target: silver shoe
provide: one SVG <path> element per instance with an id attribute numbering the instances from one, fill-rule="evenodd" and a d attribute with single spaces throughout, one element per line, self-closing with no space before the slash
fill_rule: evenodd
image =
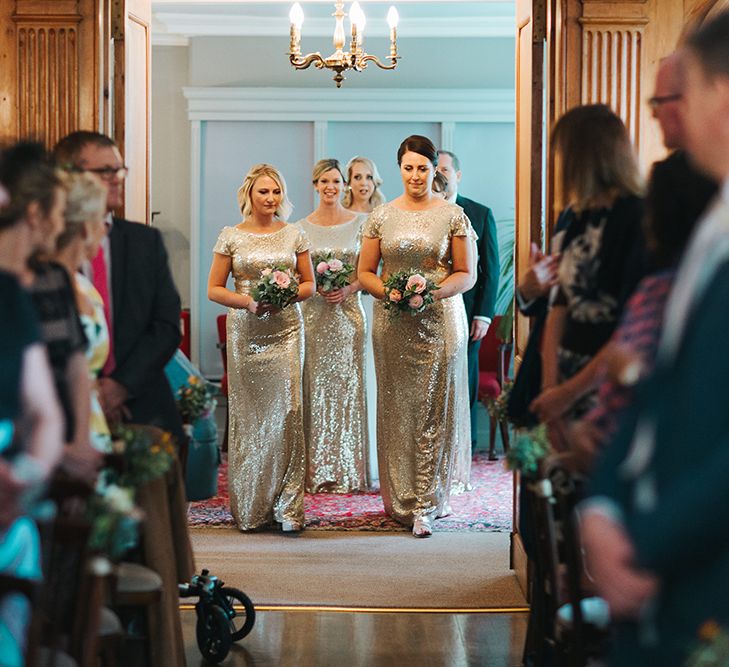
<path id="1" fill-rule="evenodd" d="M 432 536 L 432 523 L 429 517 L 425 516 L 418 516 L 414 518 L 412 532 L 415 537 L 423 538 Z"/>

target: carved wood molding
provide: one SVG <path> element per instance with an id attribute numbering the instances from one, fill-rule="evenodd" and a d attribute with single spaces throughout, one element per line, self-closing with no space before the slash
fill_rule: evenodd
<path id="1" fill-rule="evenodd" d="M 604 0 L 582 0 L 582 14 L 578 20 L 582 30 L 581 103 L 603 103 L 608 105 L 623 119 L 635 144 L 639 144 L 641 119 L 641 75 L 643 70 L 644 30 L 649 21 L 646 11 L 646 0 L 625 0 L 619 2 Z"/>
<path id="2" fill-rule="evenodd" d="M 57 0 L 53 2 L 37 0 L 18 0 L 12 18 L 15 25 L 15 36 L 17 72 L 17 119 L 19 136 L 38 138 L 50 146 L 63 136 L 79 126 L 79 25 L 83 17 L 79 14 L 77 0 Z"/>

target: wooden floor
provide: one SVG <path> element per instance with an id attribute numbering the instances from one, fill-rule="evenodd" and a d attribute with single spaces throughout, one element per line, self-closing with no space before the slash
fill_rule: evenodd
<path id="1" fill-rule="evenodd" d="M 444 614 L 440 613 L 375 613 L 316 611 L 267 611 L 257 613 L 256 623 L 250 635 L 239 642 L 221 665 L 232 667 L 252 666 L 259 667 L 462 667 L 471 666 L 510 667 L 520 665 L 527 620 L 527 613 Z M 206 665 L 197 649 L 195 641 L 195 611 L 181 611 L 188 667 L 202 667 Z"/>

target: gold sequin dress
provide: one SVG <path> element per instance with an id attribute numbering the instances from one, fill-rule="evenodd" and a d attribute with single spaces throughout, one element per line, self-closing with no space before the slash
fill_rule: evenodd
<path id="1" fill-rule="evenodd" d="M 359 290 L 338 304 L 329 304 L 319 293 L 302 303 L 305 331 L 304 395 L 304 424 L 307 447 L 307 492 L 346 493 L 365 490 L 369 487 L 368 472 L 368 431 L 364 373 L 365 365 L 366 321 Z M 334 226 L 316 225 L 304 219 L 295 224 L 305 232 L 312 244 L 312 257 L 331 255 L 356 267 L 361 243 L 361 227 L 367 215 L 363 214 L 350 221 Z"/>
<path id="2" fill-rule="evenodd" d="M 228 309 L 227 333 L 229 429 L 228 475 L 231 512 L 240 530 L 250 530 L 278 522 L 288 521 L 304 526 L 305 447 L 303 433 L 302 396 L 302 377 L 304 350 L 303 319 L 298 302 L 278 312 L 259 317 L 243 309 Z M 277 231 L 267 234 L 256 234 L 229 227 L 223 228 L 213 252 L 232 257 L 232 273 L 237 293 L 250 293 L 263 269 L 275 265 L 296 269 L 296 254 L 310 249 L 304 232 L 292 225 L 288 225 Z"/>
<path id="3" fill-rule="evenodd" d="M 436 302 L 419 315 L 395 315 L 378 300 L 374 305 L 373 340 L 378 389 L 377 426 L 378 463 L 382 497 L 387 513 L 400 522 L 409 526 L 418 515 L 434 519 L 446 510 L 459 446 L 470 441 L 470 420 L 466 352 L 468 329 L 462 297 L 458 295 Z M 451 204 L 425 211 L 405 211 L 385 203 L 372 212 L 363 230 L 365 236 L 379 239 L 382 262 L 381 276 L 383 280 L 393 273 L 415 269 L 438 284 L 452 272 L 450 244 L 452 236 L 473 236 L 471 225 L 461 208 Z"/>

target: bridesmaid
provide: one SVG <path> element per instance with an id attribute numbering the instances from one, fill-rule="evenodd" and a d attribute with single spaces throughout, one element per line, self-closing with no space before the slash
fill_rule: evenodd
<path id="1" fill-rule="evenodd" d="M 342 205 L 349 210 L 364 213 L 369 213 L 376 207 L 386 202 L 380 188 L 383 182 L 373 161 L 365 157 L 355 156 L 348 163 L 346 167 L 346 178 L 347 186 Z"/>
<path id="2" fill-rule="evenodd" d="M 81 323 L 87 340 L 86 356 L 91 384 L 91 409 L 89 421 L 90 431 L 90 444 L 99 451 L 107 453 L 111 451 L 111 438 L 109 428 L 99 401 L 96 382 L 109 354 L 109 336 L 102 297 L 89 280 L 79 272 L 83 263 L 94 259 L 107 232 L 105 221 L 107 192 L 105 187 L 97 178 L 87 173 L 74 173 L 65 175 L 64 182 L 67 192 L 66 206 L 64 216 L 66 225 L 56 244 L 55 260 L 66 268 L 71 280 Z"/>
<path id="3" fill-rule="evenodd" d="M 364 371 L 366 320 L 361 300 L 360 283 L 352 273 L 350 285 L 324 293 L 320 288 L 314 297 L 302 305 L 305 329 L 304 397 L 304 426 L 307 445 L 307 491 L 311 493 L 325 492 L 344 493 L 367 490 L 369 484 L 367 468 L 368 458 L 368 437 Z M 314 187 L 319 196 L 319 207 L 312 213 L 295 224 L 311 239 L 313 256 L 330 256 L 356 267 L 361 241 L 361 227 L 367 215 L 348 212 L 342 205 L 341 198 L 345 182 L 339 163 L 336 159 L 323 159 L 316 164 L 312 173 Z"/>
<path id="4" fill-rule="evenodd" d="M 305 450 L 302 409 L 302 373 L 304 350 L 303 320 L 298 302 L 281 310 L 254 300 L 252 291 L 263 269 L 284 266 L 300 274 L 297 301 L 303 301 L 314 294 L 315 284 L 307 237 L 301 230 L 285 222 L 291 209 L 283 177 L 277 169 L 267 164 L 258 164 L 250 170 L 237 194 L 243 221 L 235 227 L 224 227 L 215 245 L 208 283 L 208 298 L 229 308 L 227 322 L 229 397 L 229 483 L 231 512 L 240 530 L 245 531 L 267 526 L 277 521 L 286 532 L 303 530 L 304 523 Z M 235 290 L 225 288 L 229 274 L 234 278 Z"/>
<path id="5" fill-rule="evenodd" d="M 470 424 L 466 358 L 467 322 L 461 294 L 472 287 L 475 281 L 474 232 L 462 209 L 432 192 L 437 154 L 433 143 L 425 137 L 414 135 L 402 142 L 397 155 L 404 191 L 400 197 L 374 210 L 365 225 L 358 275 L 364 289 L 376 297 L 373 337 L 378 388 L 377 433 L 379 471 L 383 499 L 387 512 L 401 523 L 411 526 L 415 537 L 428 537 L 432 532 L 433 519 L 447 514 L 452 473 L 459 443 L 470 437 Z M 384 309 L 385 292 L 383 283 L 392 273 L 416 268 L 440 287 L 434 294 L 435 302 L 418 316 L 394 316 Z M 381 259 L 383 263 L 381 276 L 376 274 Z"/>

